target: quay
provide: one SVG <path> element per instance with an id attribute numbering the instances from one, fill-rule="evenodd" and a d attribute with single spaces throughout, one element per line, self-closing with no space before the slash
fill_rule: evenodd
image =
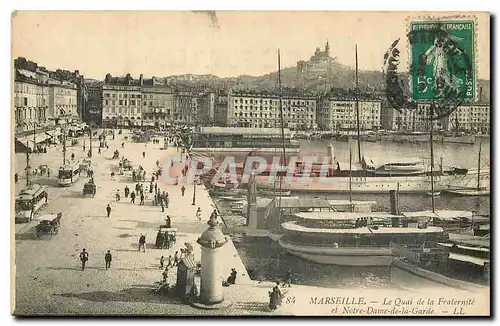
<path id="1" fill-rule="evenodd" d="M 158 181 L 158 187 L 169 192 L 170 203 L 163 214 L 159 206 L 153 206 L 145 183 L 146 205 L 133 204 L 122 195 L 125 185 L 132 189 L 135 184 L 128 173 L 119 176 L 117 165 L 118 161 L 111 158 L 116 148 L 135 165 L 142 165 L 147 172 L 152 171 L 157 159 L 164 162 L 168 156 L 178 154 L 175 149 L 161 150 L 162 145 L 135 143 L 125 140 L 126 133 L 119 135 L 116 131 L 115 140 L 108 136 L 109 149 L 103 148 L 100 155 L 94 146 L 92 162 L 97 192 L 94 198 L 82 198 L 82 188 L 87 179 L 83 176 L 75 185 L 65 188 L 54 188 L 57 169 L 62 161 L 60 148 L 51 148 L 47 154 L 32 155 L 34 163 L 49 165 L 53 173 L 50 178 L 33 179 L 49 186 L 49 204 L 42 213 L 63 213 L 59 233 L 50 240 L 39 240 L 34 235 L 35 222 L 15 225 L 15 264 L 12 269 L 15 274 L 15 315 L 146 315 L 155 316 L 220 315 L 332 315 L 331 306 L 311 306 L 306 304 L 310 296 L 351 296 L 353 291 L 344 289 L 328 289 L 310 286 L 294 285 L 286 290 L 291 302 L 282 304 L 279 310 L 273 311 L 268 310 L 269 292 L 275 283 L 251 280 L 240 257 L 231 240 L 224 246 L 224 259 L 221 264 L 223 278 L 229 276 L 232 267 L 238 271 L 236 284 L 223 289 L 226 300 L 231 303 L 227 308 L 216 310 L 205 310 L 192 307 L 173 297 L 163 297 L 152 293 L 163 272 L 159 268 L 159 256 L 169 257 L 189 243 L 193 245 L 196 262 L 200 260 L 200 247 L 195 241 L 205 229 L 214 205 L 204 186 L 196 186 L 196 204 L 192 205 L 193 185 L 186 185 L 185 196 L 181 195 L 181 186 Z M 172 226 L 178 229 L 177 241 L 171 249 L 156 249 L 154 243 L 159 225 L 163 224 L 167 214 L 171 216 Z M 81 271 L 78 254 L 84 247 L 89 254 L 86 270 Z M 104 255 L 109 249 L 113 256 L 110 270 L 105 270 Z M 146 235 L 146 252 L 138 251 L 138 239 L 141 234 Z M 16 171 L 22 171 L 25 156 L 16 153 Z M 84 155 L 81 142 L 73 150 L 77 158 Z M 367 298 L 380 296 L 380 289 L 366 291 Z M 387 295 L 401 295 L 401 289 L 388 289 L 383 292 Z M 176 271 L 175 267 L 170 270 L 169 280 L 175 285 Z M 429 288 L 421 287 L 411 291 L 428 295 Z M 105 208 L 109 203 L 112 209 L 111 216 L 107 219 Z M 119 189 L 122 196 L 120 201 L 115 201 L 115 193 Z M 196 211 L 199 206 L 202 212 L 201 221 L 196 216 Z M 441 284 L 429 284 L 438 291 Z M 24 179 L 20 179 L 16 188 L 22 187 Z M 484 315 L 490 312 L 485 303 Z M 110 174 L 113 170 L 116 175 L 113 181 Z M 457 295 L 465 294 L 458 289 Z M 144 159 L 141 154 L 144 150 L 146 154 Z"/>

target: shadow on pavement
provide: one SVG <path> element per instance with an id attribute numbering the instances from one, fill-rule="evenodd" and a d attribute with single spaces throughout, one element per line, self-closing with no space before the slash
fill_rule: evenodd
<path id="1" fill-rule="evenodd" d="M 48 178 L 44 177 L 46 178 L 38 178 L 34 180 L 33 179 L 33 183 L 41 185 L 48 186 L 57 187 L 57 179 L 53 178 Z"/>
<path id="2" fill-rule="evenodd" d="M 156 303 L 163 303 L 167 302 L 171 304 L 184 305 L 180 299 L 173 297 L 156 295 L 153 288 L 137 287 L 132 287 L 130 288 L 115 292 L 107 291 L 96 291 L 80 293 L 70 293 L 54 294 L 54 295 L 71 298 L 75 298 L 95 302 L 133 302 Z"/>
<path id="3" fill-rule="evenodd" d="M 15 234 L 15 240 L 39 240 L 39 239 L 34 232 L 28 232 Z"/>
<path id="4" fill-rule="evenodd" d="M 269 313 L 270 311 L 268 304 L 269 303 L 263 302 L 239 302 L 234 305 L 235 308 L 241 309 L 247 311 L 254 311 L 265 312 Z"/>
<path id="5" fill-rule="evenodd" d="M 66 194 L 63 194 L 59 197 L 66 198 L 84 198 L 82 190 L 68 190 Z"/>

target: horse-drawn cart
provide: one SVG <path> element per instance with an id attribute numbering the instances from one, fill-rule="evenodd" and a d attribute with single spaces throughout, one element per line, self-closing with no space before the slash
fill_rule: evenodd
<path id="1" fill-rule="evenodd" d="M 50 214 L 42 215 L 36 218 L 40 223 L 36 226 L 36 236 L 39 238 L 46 236 L 51 237 L 58 234 L 58 230 L 60 226 L 60 222 L 62 217 L 62 212 L 57 214 Z"/>
<path id="2" fill-rule="evenodd" d="M 83 197 L 85 197 L 88 195 L 89 195 L 93 198 L 95 196 L 96 192 L 96 185 L 93 180 L 94 179 L 90 179 L 87 183 L 84 184 L 83 191 Z"/>

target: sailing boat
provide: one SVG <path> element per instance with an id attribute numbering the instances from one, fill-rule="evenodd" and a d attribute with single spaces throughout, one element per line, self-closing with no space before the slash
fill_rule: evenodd
<path id="1" fill-rule="evenodd" d="M 490 195 L 490 190 L 485 187 L 481 187 L 480 183 L 481 169 L 481 156 L 482 142 L 480 142 L 479 146 L 478 163 L 477 180 L 477 184 L 475 188 L 469 188 L 455 189 L 447 190 L 448 193 L 459 196 L 486 196 Z"/>

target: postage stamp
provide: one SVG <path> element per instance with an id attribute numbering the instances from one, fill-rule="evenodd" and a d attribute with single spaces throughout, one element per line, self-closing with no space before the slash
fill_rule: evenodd
<path id="1" fill-rule="evenodd" d="M 410 87 L 413 101 L 430 101 L 452 99 L 459 99 L 465 102 L 475 101 L 476 97 L 476 69 L 475 65 L 476 59 L 476 21 L 472 18 L 461 18 L 417 19 L 409 19 L 409 39 Z"/>

